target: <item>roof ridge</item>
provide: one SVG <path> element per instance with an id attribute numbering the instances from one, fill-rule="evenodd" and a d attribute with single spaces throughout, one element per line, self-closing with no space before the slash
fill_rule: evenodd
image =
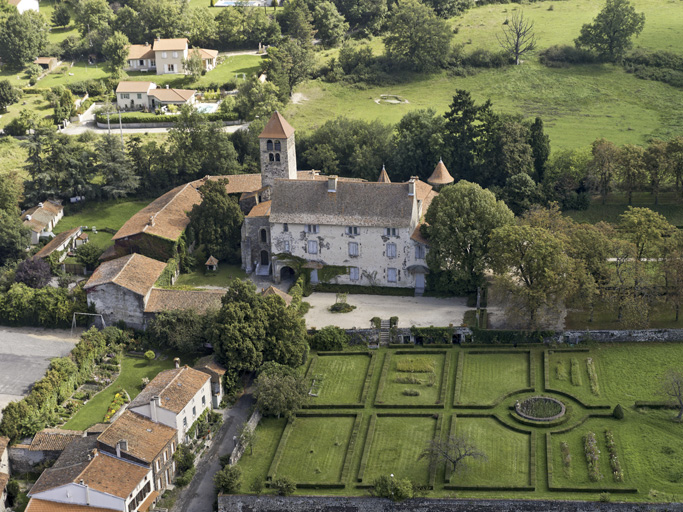
<path id="1" fill-rule="evenodd" d="M 120 276 L 123 271 L 132 260 L 136 253 L 131 253 L 130 257 L 128 259 L 117 273 L 110 281 L 110 282 L 115 283 L 117 278 Z"/>
<path id="2" fill-rule="evenodd" d="M 192 182 L 188 182 L 167 202 L 164 206 L 150 217 L 155 219 L 161 212 L 162 212 L 177 198 L 179 194 L 185 190 Z M 149 223 L 149 222 L 143 227 L 142 231 L 145 232 L 148 227 L 151 227 Z"/>

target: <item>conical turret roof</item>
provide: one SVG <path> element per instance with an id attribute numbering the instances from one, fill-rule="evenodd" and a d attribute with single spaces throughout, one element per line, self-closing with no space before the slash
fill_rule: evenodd
<path id="1" fill-rule="evenodd" d="M 278 111 L 275 111 L 259 136 L 261 138 L 285 139 L 294 134 L 295 130 L 284 118 Z"/>
<path id="2" fill-rule="evenodd" d="M 381 183 L 391 183 L 391 181 L 386 170 L 384 164 L 381 171 L 381 172 L 377 181 Z"/>
<path id="3" fill-rule="evenodd" d="M 442 160 L 440 159 L 431 176 L 427 180 L 429 184 L 434 185 L 444 185 L 449 184 L 454 182 L 454 178 L 450 174 L 447 169 Z"/>

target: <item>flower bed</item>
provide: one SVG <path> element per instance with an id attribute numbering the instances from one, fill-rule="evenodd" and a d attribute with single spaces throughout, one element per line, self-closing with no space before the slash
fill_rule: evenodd
<path id="1" fill-rule="evenodd" d="M 528 398 L 515 404 L 515 409 L 518 414 L 524 418 L 539 421 L 550 421 L 562 417 L 566 411 L 564 404 L 555 398 L 547 397 L 539 397 L 537 396 Z"/>
<path id="2" fill-rule="evenodd" d="M 588 476 L 591 481 L 596 482 L 602 478 L 599 468 L 599 456 L 600 452 L 597 445 L 597 441 L 594 432 L 588 432 L 584 437 L 584 450 L 588 466 Z"/>
<path id="3" fill-rule="evenodd" d="M 605 433 L 606 441 L 607 448 L 609 453 L 610 463 L 614 480 L 617 482 L 623 482 L 623 471 L 620 464 L 617 453 L 616 449 L 616 445 L 612 431 L 606 429 Z"/>
<path id="4" fill-rule="evenodd" d="M 123 405 L 129 401 L 128 397 L 125 391 L 121 388 L 116 393 L 113 400 L 107 410 L 107 412 L 104 418 L 104 422 L 108 422 L 116 413 Z"/>
<path id="5" fill-rule="evenodd" d="M 562 461 L 565 474 L 569 477 L 571 476 L 571 455 L 569 446 L 567 442 L 562 442 L 560 446 L 561 448 Z"/>
<path id="6" fill-rule="evenodd" d="M 599 387 L 597 374 L 594 362 L 592 358 L 587 358 L 586 362 L 589 378 L 591 390 L 594 395 L 599 395 Z"/>

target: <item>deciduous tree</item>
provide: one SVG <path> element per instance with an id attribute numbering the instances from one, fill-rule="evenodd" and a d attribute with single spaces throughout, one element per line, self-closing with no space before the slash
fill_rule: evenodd
<path id="1" fill-rule="evenodd" d="M 427 445 L 420 455 L 418 460 L 426 458 L 429 462 L 430 468 L 435 469 L 442 463 L 446 463 L 453 474 L 465 467 L 468 459 L 476 460 L 481 459 L 486 460 L 487 458 L 484 452 L 479 449 L 465 434 L 457 434 L 455 435 L 449 435 L 444 439 L 438 438 L 428 441 Z"/>
<path id="2" fill-rule="evenodd" d="M 44 17 L 41 13 L 32 10 L 28 10 L 21 14 L 16 11 L 0 24 L 0 58 L 4 64 L 12 68 L 20 68 L 32 61 L 44 51 L 48 44 L 49 27 Z"/>
<path id="3" fill-rule="evenodd" d="M 102 53 L 106 60 L 106 64 L 108 68 L 115 76 L 119 76 L 126 65 L 128 59 L 130 44 L 127 36 L 121 32 L 115 31 L 104 43 L 102 47 Z"/>
<path id="4" fill-rule="evenodd" d="M 535 34 L 533 21 L 524 18 L 523 12 L 514 12 L 511 18 L 505 20 L 507 23 L 503 25 L 503 36 L 496 36 L 502 49 L 513 57 L 516 65 L 520 65 L 520 57 L 536 49 L 537 43 Z"/>
<path id="5" fill-rule="evenodd" d="M 660 379 L 660 394 L 669 400 L 678 410 L 676 420 L 680 422 L 683 418 L 683 373 L 679 370 L 671 368 L 665 372 Z"/>
<path id="6" fill-rule="evenodd" d="M 603 138 L 593 142 L 592 147 L 592 153 L 593 157 L 589 164 L 589 169 L 598 190 L 601 195 L 602 200 L 602 204 L 605 204 L 607 194 L 610 192 L 613 181 L 616 177 L 620 162 L 621 153 L 618 147 L 613 143 Z"/>
<path id="7" fill-rule="evenodd" d="M 618 165 L 618 177 L 620 188 L 626 192 L 629 206 L 632 204 L 632 200 L 633 192 L 640 190 L 645 183 L 646 174 L 644 168 L 644 149 L 640 146 L 628 144 L 621 148 L 620 157 L 620 161 Z"/>
<path id="8" fill-rule="evenodd" d="M 56 5 L 52 14 L 51 19 L 54 26 L 61 27 L 65 27 L 69 24 L 71 20 L 71 16 L 70 12 L 69 7 L 66 3 L 61 3 Z"/>
<path id="9" fill-rule="evenodd" d="M 669 236 L 675 231 L 675 227 L 670 224 L 664 216 L 647 208 L 634 207 L 629 206 L 627 211 L 620 215 L 620 220 L 619 227 L 625 238 L 635 245 L 636 251 L 636 259 L 641 260 L 644 258 L 658 256 L 664 242 L 665 238 Z"/>
<path id="10" fill-rule="evenodd" d="M 264 416 L 288 417 L 301 408 L 307 398 L 308 386 L 302 378 L 290 375 L 261 375 L 256 379 L 255 388 L 256 406 Z"/>
<path id="11" fill-rule="evenodd" d="M 344 18 L 338 11 L 335 5 L 330 0 L 326 0 L 317 4 L 313 12 L 313 20 L 314 26 L 317 31 L 317 35 L 320 39 L 324 47 L 328 48 L 335 47 L 340 45 L 349 29 L 349 25 Z"/>
<path id="12" fill-rule="evenodd" d="M 52 276 L 50 266 L 46 261 L 41 258 L 29 258 L 18 265 L 15 275 L 15 282 L 22 283 L 32 288 L 43 288 L 48 284 Z"/>
<path id="13" fill-rule="evenodd" d="M 235 465 L 233 466 L 227 465 L 215 474 L 214 479 L 214 484 L 218 493 L 232 494 L 236 494 L 239 492 L 241 485 L 241 471 L 239 467 Z"/>
<path id="14" fill-rule="evenodd" d="M 20 93 L 18 89 L 12 86 L 9 80 L 0 80 L 0 112 L 6 111 L 7 107 L 12 104 L 17 102 L 20 96 Z"/>
<path id="15" fill-rule="evenodd" d="M 82 37 L 86 37 L 93 32 L 104 29 L 108 29 L 113 19 L 114 15 L 113 11 L 106 0 L 78 0 L 74 12 L 74 22 Z"/>

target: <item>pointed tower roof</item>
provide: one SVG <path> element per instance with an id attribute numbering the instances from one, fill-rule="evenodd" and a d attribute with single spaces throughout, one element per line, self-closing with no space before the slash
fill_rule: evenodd
<path id="1" fill-rule="evenodd" d="M 450 174 L 447 169 L 442 160 L 440 159 L 431 176 L 427 180 L 429 184 L 434 185 L 444 185 L 449 184 L 454 182 L 454 178 Z"/>
<path id="2" fill-rule="evenodd" d="M 278 111 L 275 111 L 259 136 L 259 138 L 266 138 L 285 139 L 294 134 L 295 130 L 284 118 Z"/>
<path id="3" fill-rule="evenodd" d="M 381 183 L 391 183 L 391 181 L 386 170 L 384 164 L 381 171 L 381 172 L 377 181 Z"/>

